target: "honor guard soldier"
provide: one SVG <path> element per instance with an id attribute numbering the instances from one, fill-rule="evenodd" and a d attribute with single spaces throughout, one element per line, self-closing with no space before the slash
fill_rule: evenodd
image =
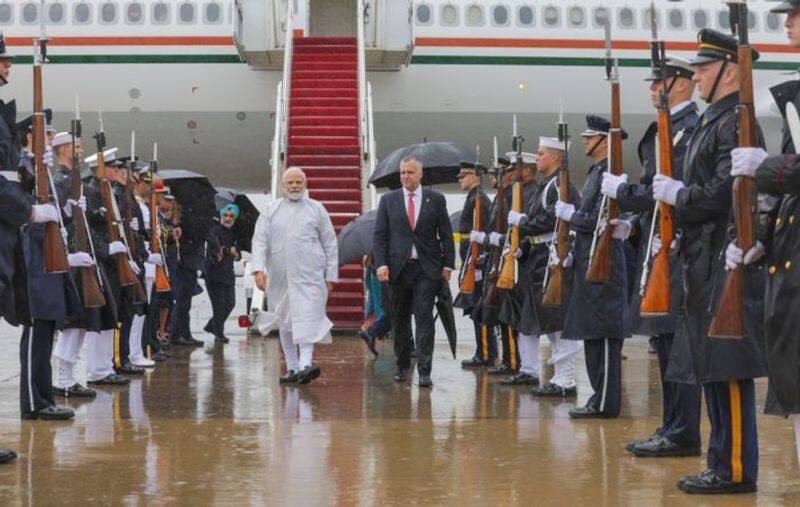
<path id="1" fill-rule="evenodd" d="M 670 257 L 670 312 L 663 316 L 641 316 L 640 312 L 646 279 L 642 281 L 645 258 L 650 258 L 648 251 L 652 229 L 659 226 L 654 211 L 656 203 L 652 195 L 652 182 L 658 171 L 658 122 L 653 122 L 647 129 L 638 146 L 638 155 L 641 166 L 640 184 L 627 183 L 627 175 L 619 176 L 608 173 L 603 174 L 602 191 L 607 197 L 616 199 L 622 212 L 635 214 L 634 222 L 637 233 L 632 239 L 636 246 L 636 289 L 630 303 L 630 329 L 633 334 L 651 337 L 651 341 L 657 352 L 662 386 L 662 424 L 650 438 L 629 443 L 627 450 L 638 456 L 667 457 L 700 455 L 700 409 L 701 397 L 699 387 L 691 384 L 668 382 L 664 378 L 671 352 L 675 326 L 681 302 L 682 289 L 682 264 L 677 256 Z M 673 178 L 682 181 L 682 165 L 688 143 L 699 120 L 698 107 L 692 100 L 695 86 L 692 80 L 694 70 L 689 61 L 668 54 L 662 71 L 661 65 L 652 69 L 652 74 L 646 78 L 650 85 L 651 102 L 654 107 L 659 108 L 662 93 L 666 94 L 670 115 L 670 126 L 673 149 Z"/>
<path id="2" fill-rule="evenodd" d="M 794 79 L 771 88 L 772 94 L 783 116 L 783 132 L 780 155 L 771 156 L 761 148 L 737 148 L 732 151 L 732 176 L 754 176 L 759 192 L 781 197 L 772 215 L 766 234 L 767 285 L 765 303 L 765 334 L 769 385 L 765 413 L 792 418 L 795 430 L 798 456 L 800 457 L 800 368 L 800 341 L 797 333 L 800 326 L 800 314 L 798 310 L 800 251 L 800 159 L 797 155 L 800 144 L 800 124 L 797 113 L 800 108 L 800 81 Z M 771 12 L 788 15 L 785 24 L 790 47 L 800 49 L 800 1 L 783 1 Z M 745 253 L 734 244 L 728 247 L 728 263 L 739 264 L 746 259 Z"/>
<path id="3" fill-rule="evenodd" d="M 692 62 L 700 97 L 709 104 L 689 143 L 683 162 L 683 181 L 658 175 L 654 178 L 653 191 L 655 198 L 674 207 L 674 220 L 681 234 L 677 250 L 683 261 L 685 295 L 666 376 L 668 381 L 698 383 L 703 386 L 711 428 L 708 450 L 708 469 L 697 475 L 682 478 L 677 486 L 688 493 L 739 493 L 756 491 L 758 468 L 754 378 L 764 376 L 763 339 L 763 316 L 764 272 L 762 263 L 757 260 L 764 252 L 748 252 L 744 284 L 746 336 L 742 339 L 721 339 L 709 337 L 709 328 L 716 305 L 713 294 L 721 291 L 725 272 L 721 255 L 727 243 L 732 201 L 731 150 L 738 146 L 737 108 L 739 104 L 740 76 L 737 53 L 738 43 L 733 37 L 710 29 L 704 29 L 698 34 L 699 50 Z M 759 56 L 754 50 L 753 61 Z"/>
<path id="4" fill-rule="evenodd" d="M 619 416 L 621 404 L 621 350 L 626 332 L 627 310 L 627 269 L 623 242 L 627 239 L 631 225 L 621 220 L 614 228 L 611 256 L 611 275 L 609 281 L 602 283 L 594 283 L 587 280 L 591 249 L 598 225 L 603 201 L 601 191 L 602 176 L 608 169 L 608 147 L 611 122 L 599 116 L 590 115 L 586 117 L 587 129 L 582 134 L 586 155 L 593 161 L 581 194 L 580 206 L 560 201 L 556 202 L 555 213 L 557 217 L 570 223 L 570 228 L 575 234 L 573 250 L 574 262 L 572 292 L 561 339 L 583 340 L 588 377 L 594 392 L 585 406 L 570 410 L 570 418 L 615 418 Z M 627 139 L 627 133 L 622 130 L 622 139 Z M 558 259 L 562 263 L 568 259 Z"/>
<path id="5" fill-rule="evenodd" d="M 483 166 L 470 162 L 461 162 L 458 180 L 460 189 L 467 192 L 467 196 L 461 212 L 458 231 L 460 235 L 459 254 L 462 264 L 463 271 L 470 261 L 471 249 L 478 232 L 487 233 L 490 229 L 490 214 L 491 202 L 488 197 L 483 191 L 481 183 L 481 177 L 485 170 Z M 473 319 L 476 345 L 475 354 L 470 358 L 462 361 L 461 366 L 465 368 L 481 367 L 493 364 L 496 358 L 496 338 L 493 327 L 482 323 L 479 319 Z M 454 305 L 463 309 L 465 315 L 473 315 L 477 303 L 483 291 L 483 268 L 479 265 L 475 267 L 474 286 L 472 294 L 459 293 Z M 474 230 L 476 202 L 480 201 L 480 230 Z"/>

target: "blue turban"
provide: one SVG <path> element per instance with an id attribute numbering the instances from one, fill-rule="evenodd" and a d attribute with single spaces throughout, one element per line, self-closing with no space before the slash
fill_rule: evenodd
<path id="1" fill-rule="evenodd" d="M 220 218 L 227 212 L 231 212 L 234 216 L 234 218 L 238 219 L 240 214 L 240 209 L 238 205 L 234 204 L 229 204 L 219 209 Z"/>

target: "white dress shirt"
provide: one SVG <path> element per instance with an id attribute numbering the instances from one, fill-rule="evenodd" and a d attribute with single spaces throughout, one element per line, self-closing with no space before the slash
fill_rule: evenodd
<path id="1" fill-rule="evenodd" d="M 408 213 L 409 195 L 413 194 L 414 210 L 414 222 L 412 230 L 416 227 L 422 202 L 422 187 L 420 184 L 413 192 L 404 188 L 403 194 L 404 196 L 404 204 L 406 212 L 406 217 L 408 217 Z M 415 247 L 412 241 L 412 247 L 410 259 L 418 259 L 418 255 Z"/>

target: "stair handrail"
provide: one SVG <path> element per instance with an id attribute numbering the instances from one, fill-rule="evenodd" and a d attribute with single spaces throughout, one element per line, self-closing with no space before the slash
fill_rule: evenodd
<path id="1" fill-rule="evenodd" d="M 287 1 L 287 7 L 286 22 L 284 27 L 285 35 L 283 70 L 283 80 L 279 83 L 276 107 L 276 115 L 275 134 L 273 142 L 272 177 L 272 194 L 275 199 L 280 195 L 282 188 L 279 183 L 285 169 L 288 141 L 288 112 L 289 96 L 291 88 L 291 68 L 293 57 L 293 20 L 294 14 L 292 1 Z"/>
<path id="2" fill-rule="evenodd" d="M 362 173 L 361 178 L 362 194 L 365 198 L 370 193 L 368 182 L 374 168 L 372 113 L 372 106 L 370 96 L 368 92 L 369 84 L 366 77 L 365 45 L 364 10 L 365 9 L 364 0 L 357 0 L 357 51 L 358 73 L 359 119 L 359 134 L 361 155 L 361 165 Z M 363 198 L 362 203 L 362 211 L 366 212 L 372 209 L 372 199 Z"/>
<path id="3" fill-rule="evenodd" d="M 369 173 L 365 179 L 363 185 L 369 196 L 369 208 L 366 208 L 367 199 L 365 199 L 364 212 L 376 209 L 377 205 L 377 195 L 376 188 L 368 184 L 369 177 L 374 174 L 376 163 L 376 156 L 377 150 L 374 132 L 372 87 L 371 83 L 367 82 L 367 106 L 368 134 L 367 138 L 368 142 L 369 152 L 367 168 Z"/>

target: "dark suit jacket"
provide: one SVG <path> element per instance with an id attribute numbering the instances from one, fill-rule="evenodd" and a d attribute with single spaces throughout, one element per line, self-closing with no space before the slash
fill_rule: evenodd
<path id="1" fill-rule="evenodd" d="M 422 189 L 422 202 L 418 209 L 416 228 L 412 231 L 408 221 L 404 199 L 404 189 L 400 188 L 381 197 L 375 224 L 373 243 L 374 265 L 378 267 L 389 266 L 390 282 L 394 283 L 411 255 L 412 245 L 416 247 L 418 261 L 423 272 L 432 279 L 440 279 L 443 268 L 447 267 L 453 269 L 455 260 L 455 249 L 445 197 L 440 193 L 426 188 Z"/>

